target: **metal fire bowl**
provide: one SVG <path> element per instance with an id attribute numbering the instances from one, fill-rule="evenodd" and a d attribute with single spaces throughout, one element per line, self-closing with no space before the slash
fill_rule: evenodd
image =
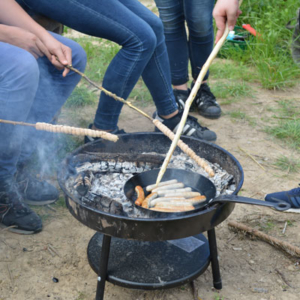
<path id="1" fill-rule="evenodd" d="M 139 154 L 146 152 L 167 153 L 171 143 L 169 139 L 160 133 L 147 133 L 136 133 L 119 135 L 119 140 L 115 143 L 103 140 L 97 141 L 83 145 L 68 155 L 62 163 L 58 176 L 58 181 L 61 188 L 65 194 L 66 204 L 69 210 L 74 217 L 85 225 L 92 229 L 107 235 L 120 238 L 147 241 L 160 241 L 177 239 L 195 235 L 210 230 L 222 222 L 230 215 L 234 208 L 235 203 L 217 204 L 203 211 L 191 213 L 185 216 L 157 218 L 132 218 L 110 214 L 84 205 L 81 201 L 68 191 L 66 187 L 66 181 L 70 175 L 69 171 L 72 167 L 72 158 L 76 155 L 88 152 L 122 153 Z M 236 190 L 232 193 L 236 195 L 242 186 L 244 177 L 242 167 L 235 157 L 227 151 L 217 145 L 189 137 L 182 137 L 182 139 L 195 153 L 213 163 L 218 163 L 221 167 L 234 176 L 236 186 Z M 175 154 L 181 153 L 181 150 L 177 147 Z"/>

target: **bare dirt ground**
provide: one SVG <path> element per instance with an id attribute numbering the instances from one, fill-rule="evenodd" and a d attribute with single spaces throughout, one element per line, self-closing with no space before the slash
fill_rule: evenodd
<path id="1" fill-rule="evenodd" d="M 88 243 L 94 232 L 73 218 L 65 207 L 54 205 L 56 211 L 48 210 L 44 222 L 44 229 L 41 233 L 30 236 L 15 235 L 2 229 L 0 237 L 0 300 L 35 300 L 44 299 L 69 300 L 94 299 L 96 289 L 96 275 L 89 266 L 86 253 Z M 212 276 L 210 268 L 194 281 L 199 298 L 204 300 L 223 299 L 233 300 L 272 299 L 299 299 L 300 285 L 299 259 L 292 258 L 263 241 L 253 240 L 243 235 L 232 232 L 227 225 L 230 220 L 239 221 L 296 246 L 300 247 L 299 214 L 289 213 L 281 213 L 262 207 L 237 204 L 229 218 L 219 225 L 216 229 L 223 288 L 220 292 L 212 288 Z M 200 122 L 218 133 L 217 144 L 232 153 L 239 161 L 243 167 L 245 179 L 241 195 L 263 199 L 265 193 L 296 187 L 299 181 L 299 174 L 287 174 L 276 169 L 272 164 L 280 154 L 290 157 L 295 155 L 294 151 L 285 146 L 262 131 L 260 125 L 260 118 L 271 116 L 268 107 L 275 107 L 280 99 L 299 99 L 300 85 L 284 92 L 267 91 L 254 86 L 256 91 L 255 98 L 245 99 L 230 105 L 222 106 L 224 114 L 219 120 L 208 120 L 198 116 Z M 176 288 L 160 291 L 137 291 L 120 287 L 107 283 L 104 299 L 180 299 L 187 300 L 194 298 L 189 284 Z M 121 115 L 120 126 L 130 133 L 136 131 L 136 124 L 139 124 L 139 131 L 153 131 L 152 123 L 125 107 Z M 257 120 L 257 125 L 253 127 L 246 121 L 235 121 L 228 116 L 230 111 L 239 109 Z M 88 119 L 94 110 L 90 108 L 76 111 L 76 120 Z M 63 111 L 60 123 L 66 123 L 67 111 Z M 154 107 L 150 106 L 143 109 L 151 114 Z M 55 249 L 56 253 L 49 253 L 49 244 Z M 282 231 L 286 221 L 288 225 L 283 235 Z M 60 282 L 54 283 L 52 277 L 58 278 Z M 259 164 L 252 160 L 249 155 L 253 156 Z M 77 123 L 69 120 L 68 124 Z"/>
<path id="2" fill-rule="evenodd" d="M 95 232 L 74 219 L 66 208 L 58 205 L 52 205 L 55 211 L 44 208 L 44 228 L 42 232 L 31 236 L 16 235 L 5 230 L 0 231 L 0 300 L 86 300 L 95 298 L 97 277 L 88 264 L 86 252 L 88 243 Z M 229 221 L 241 222 L 294 245 L 300 247 L 300 230 L 299 214 L 291 213 L 280 213 L 264 207 L 237 204 L 229 218 L 219 225 L 216 230 L 223 289 L 218 291 L 213 288 L 211 271 L 210 267 L 194 281 L 199 299 L 206 300 L 264 300 L 299 299 L 300 289 L 300 258 L 294 258 L 266 243 L 231 231 L 228 226 Z M 263 199 L 266 193 L 294 188 L 299 182 L 299 174 L 289 174 L 276 169 L 273 164 L 279 154 L 295 158 L 296 152 L 264 132 L 262 118 L 271 117 L 270 107 L 276 107 L 280 99 L 299 99 L 300 85 L 285 91 L 267 91 L 254 84 L 255 96 L 222 107 L 224 115 L 218 120 L 207 120 L 195 114 L 203 126 L 207 126 L 218 134 L 217 144 L 232 153 L 242 165 L 246 177 L 240 195 Z M 144 291 L 127 289 L 107 283 L 105 293 L 105 300 L 143 300 L 157 299 L 172 300 L 190 300 L 194 299 L 190 285 L 159 291 Z M 119 126 L 128 132 L 143 131 L 153 131 L 152 123 L 125 107 L 122 113 Z M 81 120 L 92 120 L 96 107 L 89 107 L 73 112 L 72 119 L 68 118 L 68 112 L 63 110 L 59 124 L 78 125 Z M 248 121 L 230 119 L 229 112 L 240 110 L 256 120 L 256 126 L 251 126 Z M 154 105 L 142 109 L 150 114 L 155 110 Z M 58 282 L 52 281 L 53 277 L 58 278 Z M 286 222 L 286 231 L 282 233 Z M 251 159 L 251 155 L 258 163 Z"/>

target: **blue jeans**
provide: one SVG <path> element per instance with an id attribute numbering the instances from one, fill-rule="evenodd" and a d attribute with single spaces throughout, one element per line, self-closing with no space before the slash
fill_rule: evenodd
<path id="1" fill-rule="evenodd" d="M 172 85 L 179 85 L 184 84 L 189 80 L 188 71 L 188 61 L 191 61 L 192 75 L 193 79 L 197 79 L 202 67 L 213 49 L 213 42 L 214 38 L 212 12 L 214 5 L 214 0 L 155 0 L 156 4 L 158 8 L 160 17 L 163 22 L 166 41 L 170 62 L 172 78 Z M 185 23 L 186 22 L 189 33 L 187 38 Z M 205 81 L 209 75 L 208 71 L 204 79 Z"/>
<path id="2" fill-rule="evenodd" d="M 21 48 L 2 42 L 0 42 L 0 118 L 8 120 L 32 123 L 41 122 L 50 122 L 55 114 L 61 107 L 70 95 L 80 79 L 80 76 L 75 73 L 71 72 L 64 78 L 62 76 L 62 71 L 57 70 L 45 56 L 36 60 L 33 55 Z M 17 164 L 27 160 L 36 148 L 39 140 L 45 133 L 30 127 L 16 126 L 0 123 L 0 178 L 11 176 L 15 174 Z M 55 38 L 72 49 L 74 67 L 84 71 L 86 63 L 86 56 L 82 47 L 75 42 L 53 33 Z"/>
<path id="3" fill-rule="evenodd" d="M 112 41 L 122 46 L 120 50 L 110 63 L 103 78 L 103 87 L 126 100 L 140 77 L 142 77 L 150 92 L 160 115 L 167 115 L 176 111 L 177 107 L 172 90 L 170 70 L 162 23 L 160 19 L 137 0 L 62 0 L 53 2 L 48 0 L 22 0 L 28 7 L 37 12 L 47 16 L 83 33 Z M 101 94 L 98 107 L 94 121 L 95 126 L 100 129 L 113 130 L 117 128 L 118 120 L 123 104 L 102 93 Z"/>

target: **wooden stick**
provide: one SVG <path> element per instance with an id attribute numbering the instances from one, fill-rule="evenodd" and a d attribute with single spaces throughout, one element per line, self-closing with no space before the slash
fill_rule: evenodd
<path id="1" fill-rule="evenodd" d="M 214 177 L 215 173 L 214 172 L 208 163 L 203 159 L 196 155 L 196 153 L 190 148 L 183 141 L 179 139 L 177 145 L 180 149 L 190 157 L 201 167 L 208 173 L 210 177 Z M 153 120 L 153 122 L 157 128 L 161 130 L 170 140 L 174 141 L 175 137 L 175 134 L 158 120 Z M 159 182 L 161 181 L 157 182 L 156 181 L 156 186 Z M 163 176 L 164 172 L 162 175 Z"/>
<path id="2" fill-rule="evenodd" d="M 118 138 L 118 136 L 110 133 L 108 132 L 96 130 L 80 128 L 68 126 L 60 125 L 55 125 L 47 123 L 38 122 L 35 124 L 33 124 L 22 122 L 13 121 L 5 120 L 0 119 L 0 123 L 4 123 L 8 124 L 35 127 L 36 130 L 41 130 L 58 133 L 63 133 L 75 135 L 86 135 L 94 137 L 100 137 L 107 140 L 115 142 L 117 142 Z"/>
<path id="3" fill-rule="evenodd" d="M 175 136 L 173 140 L 170 148 L 164 161 L 157 178 L 156 183 L 157 184 L 160 182 L 165 172 L 168 165 L 179 140 L 186 122 L 189 111 L 192 103 L 206 74 L 208 70 L 210 65 L 224 43 L 229 32 L 228 26 L 226 22 L 226 27 L 223 35 L 216 45 L 202 68 L 200 73 L 190 94 L 185 104 L 184 111 Z"/>
<path id="4" fill-rule="evenodd" d="M 289 255 L 294 256 L 299 258 L 300 256 L 300 248 L 297 247 L 291 244 L 270 236 L 258 230 L 252 228 L 240 223 L 232 221 L 228 222 L 228 226 L 233 228 L 237 230 L 243 231 L 252 235 L 276 247 L 277 248 L 282 250 L 289 254 Z"/>
<path id="5" fill-rule="evenodd" d="M 114 99 L 114 100 L 119 101 L 127 105 L 131 108 L 135 110 L 153 122 L 154 125 L 165 135 L 170 139 L 173 140 L 175 136 L 173 132 L 158 120 L 151 117 L 136 107 L 129 101 L 122 98 L 110 92 L 101 86 L 98 85 L 88 78 L 86 75 L 70 65 L 63 65 L 67 68 L 80 75 L 92 85 L 98 89 Z M 203 167 L 206 172 L 212 177 L 216 174 L 214 172 L 211 168 L 203 159 L 196 155 L 196 153 L 191 149 L 185 143 L 180 140 L 178 142 L 178 146 L 180 147 L 182 151 L 192 158 L 201 167 Z M 59 59 L 57 57 L 56 59 L 61 63 Z"/>

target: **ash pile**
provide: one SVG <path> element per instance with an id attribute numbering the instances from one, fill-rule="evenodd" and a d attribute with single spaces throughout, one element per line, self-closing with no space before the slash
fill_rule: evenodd
<path id="1" fill-rule="evenodd" d="M 94 154 L 81 154 L 74 158 L 72 174 L 67 180 L 66 185 L 68 191 L 84 205 L 94 209 L 113 214 L 137 218 L 147 218 L 148 216 L 135 207 L 133 203 L 126 199 L 123 188 L 126 182 L 133 176 L 138 173 L 161 167 L 165 156 L 155 153 L 144 153 L 132 156 L 122 153 L 102 153 Z M 236 187 L 233 176 L 219 166 L 219 164 L 207 162 L 214 171 L 216 175 L 211 178 L 204 169 L 203 169 L 186 154 L 182 153 L 177 155 L 173 155 L 169 164 L 168 168 L 182 169 L 189 170 L 202 175 L 210 179 L 216 187 L 217 191 L 216 196 L 223 194 L 232 194 Z"/>

